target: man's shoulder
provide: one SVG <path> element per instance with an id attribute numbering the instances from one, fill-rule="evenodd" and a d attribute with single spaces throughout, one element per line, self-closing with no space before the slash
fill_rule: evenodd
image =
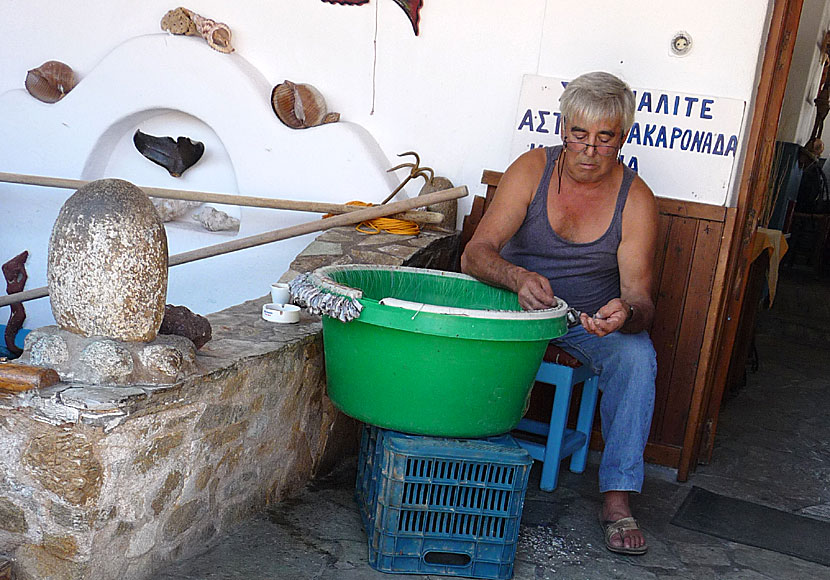
<path id="1" fill-rule="evenodd" d="M 653 192 L 643 179 L 637 175 L 633 180 L 629 189 L 628 198 L 626 202 L 626 209 L 631 209 L 635 213 L 643 217 L 648 214 L 653 214 L 656 219 L 657 207 L 656 198 Z"/>
<path id="2" fill-rule="evenodd" d="M 508 170 L 527 172 L 542 172 L 547 162 L 547 148 L 541 147 L 530 149 L 530 150 L 522 154 L 517 158 L 513 162 Z"/>
<path id="3" fill-rule="evenodd" d="M 515 194 L 517 190 L 532 194 L 544 172 L 547 159 L 546 149 L 542 148 L 535 148 L 520 155 L 507 169 L 500 182 L 500 188 L 510 190 Z"/>

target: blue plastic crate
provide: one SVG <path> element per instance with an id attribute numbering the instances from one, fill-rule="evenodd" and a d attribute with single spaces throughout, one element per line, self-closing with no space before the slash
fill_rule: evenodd
<path id="1" fill-rule="evenodd" d="M 361 435 L 361 441 L 358 459 L 358 470 L 355 487 L 355 499 L 358 505 L 364 529 L 369 533 L 373 524 L 373 518 L 370 522 L 370 513 L 376 502 L 377 484 L 375 469 L 381 447 L 377 445 L 378 438 L 382 436 L 381 429 L 368 425 L 364 425 Z"/>
<path id="2" fill-rule="evenodd" d="M 392 431 L 366 426 L 363 433 L 356 495 L 369 541 L 369 564 L 382 572 L 430 574 L 495 579 L 511 578 L 520 522 L 532 459 L 509 435 L 480 439 L 451 439 L 406 435 Z"/>

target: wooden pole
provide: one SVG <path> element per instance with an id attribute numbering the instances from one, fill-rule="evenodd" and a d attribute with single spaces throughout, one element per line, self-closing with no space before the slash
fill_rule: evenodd
<path id="1" fill-rule="evenodd" d="M 340 214 L 360 210 L 364 207 L 343 204 L 246 196 L 197 191 L 138 186 L 150 197 L 222 204 L 297 211 Z M 63 178 L 0 172 L 0 182 L 68 189 L 77 189 L 89 183 L 89 181 Z M 388 216 L 422 224 L 439 224 L 444 218 L 443 214 L 437 212 L 417 211 L 407 211 Z"/>
<path id="2" fill-rule="evenodd" d="M 365 221 L 445 201 L 462 198 L 468 195 L 466 185 L 383 205 L 369 207 L 323 219 L 287 227 L 223 243 L 213 245 L 170 256 L 168 260 L 168 266 L 174 266 L 294 237 L 318 231 L 322 231 L 337 227 L 356 224 Z M 0 307 L 43 297 L 48 296 L 48 286 L 0 297 Z"/>

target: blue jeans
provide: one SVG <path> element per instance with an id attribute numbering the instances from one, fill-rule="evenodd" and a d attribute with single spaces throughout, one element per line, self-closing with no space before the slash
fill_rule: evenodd
<path id="1" fill-rule="evenodd" d="M 613 490 L 641 492 L 644 473 L 643 453 L 649 434 L 655 399 L 656 355 L 649 336 L 645 331 L 634 335 L 617 332 L 601 337 L 589 334 L 580 325 L 570 329 L 566 335 L 552 341 L 590 367 L 599 375 L 598 385 L 602 395 L 600 405 L 601 425 L 605 445 L 600 464 L 599 473 L 600 493 Z"/>

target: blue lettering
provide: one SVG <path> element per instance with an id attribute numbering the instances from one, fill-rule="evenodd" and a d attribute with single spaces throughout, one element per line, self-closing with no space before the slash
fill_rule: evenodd
<path id="1" fill-rule="evenodd" d="M 536 132 L 548 134 L 549 130 L 544 128 L 545 124 L 545 116 L 550 115 L 550 111 L 545 111 L 539 110 L 540 124 L 536 127 Z"/>
<path id="2" fill-rule="evenodd" d="M 712 115 L 706 113 L 710 113 L 710 106 L 714 103 L 714 99 L 703 99 L 701 102 L 701 107 L 700 118 L 705 119 L 712 119 Z"/>
<path id="3" fill-rule="evenodd" d="M 702 145 L 704 133 L 697 131 L 695 131 L 694 137 L 692 143 L 691 149 L 697 152 L 701 152 Z"/>
<path id="4" fill-rule="evenodd" d="M 661 146 L 666 149 L 667 145 L 667 141 L 666 126 L 660 126 L 658 133 L 657 139 L 655 141 L 655 147 Z"/>
<path id="5" fill-rule="evenodd" d="M 635 171 L 638 171 L 638 160 L 636 156 L 632 156 L 627 162 L 624 155 L 620 154 L 619 158 L 621 163 L 626 164 L 627 166 Z"/>
<path id="6" fill-rule="evenodd" d="M 637 142 L 638 146 L 641 142 L 640 126 L 638 122 L 634 122 L 630 130 L 629 136 L 627 140 L 627 143 Z"/>
<path id="7" fill-rule="evenodd" d="M 684 98 L 687 103 L 686 116 L 689 117 L 691 116 L 692 105 L 699 100 L 697 97 L 690 97 L 688 96 Z"/>
<path id="8" fill-rule="evenodd" d="M 680 99 L 680 97 L 679 96 L 675 96 L 673 111 L 673 115 L 677 116 Z"/>
<path id="9" fill-rule="evenodd" d="M 735 157 L 738 141 L 736 136 L 732 135 L 729 139 L 724 155 L 728 155 L 731 153 L 733 157 Z"/>
<path id="10" fill-rule="evenodd" d="M 668 95 L 664 94 L 661 94 L 658 101 L 655 111 L 655 113 L 660 113 L 661 108 L 665 109 L 664 110 L 665 114 L 669 115 L 668 104 Z"/>
<path id="11" fill-rule="evenodd" d="M 703 143 L 701 147 L 701 151 L 707 153 L 711 153 L 711 149 L 713 133 L 709 132 L 710 133 L 706 133 Z"/>
<path id="12" fill-rule="evenodd" d="M 718 134 L 712 153 L 716 155 L 724 155 L 724 134 Z"/>
<path id="13" fill-rule="evenodd" d="M 689 149 L 689 146 L 691 142 L 692 137 L 692 133 L 690 129 L 686 129 L 683 133 L 681 140 L 681 149 L 685 151 Z"/>
<path id="14" fill-rule="evenodd" d="M 559 112 L 554 112 L 553 114 L 556 120 L 555 127 L 555 134 L 561 134 L 560 124 L 561 118 L 561 113 Z"/>
<path id="15" fill-rule="evenodd" d="M 654 146 L 654 142 L 652 136 L 652 135 L 656 129 L 655 125 L 646 124 L 646 128 L 643 137 L 643 146 Z"/>
<path id="16" fill-rule="evenodd" d="M 646 91 L 642 95 L 640 103 L 637 109 L 638 112 L 643 110 L 645 108 L 649 112 L 651 112 L 651 93 Z"/>
<path id="17" fill-rule="evenodd" d="M 533 131 L 533 117 L 532 112 L 529 108 L 524 115 L 517 130 L 521 131 L 525 126 L 529 127 L 529 131 Z"/>
<path id="18" fill-rule="evenodd" d="M 673 127 L 672 130 L 671 135 L 670 144 L 669 148 L 673 149 L 674 148 L 674 144 L 676 139 L 680 138 L 683 133 L 681 129 L 677 127 Z"/>

